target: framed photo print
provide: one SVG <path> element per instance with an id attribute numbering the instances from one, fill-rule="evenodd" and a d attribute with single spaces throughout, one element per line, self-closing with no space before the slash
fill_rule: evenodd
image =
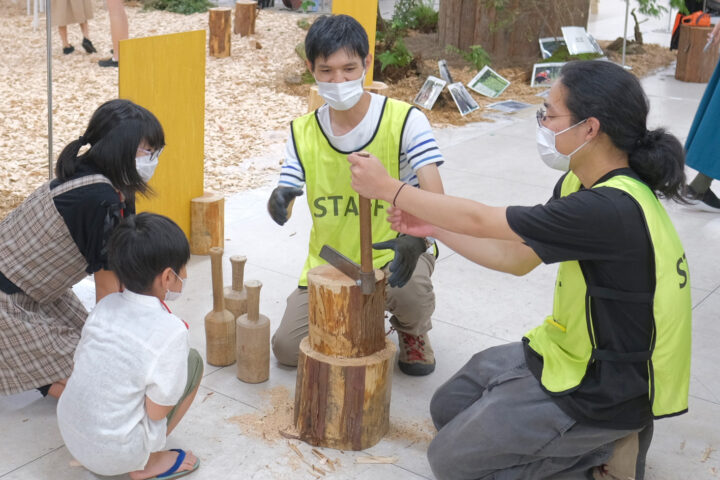
<path id="1" fill-rule="evenodd" d="M 545 37 L 543 38 L 539 38 L 539 44 L 541 53 L 541 57 L 544 59 L 550 58 L 555 51 L 560 47 L 566 45 L 563 37 Z"/>
<path id="2" fill-rule="evenodd" d="M 560 62 L 554 63 L 539 63 L 534 65 L 533 68 L 531 83 L 531 87 L 550 87 L 560 75 L 560 72 L 565 62 Z"/>
<path id="3" fill-rule="evenodd" d="M 510 85 L 510 81 L 501 76 L 496 72 L 486 65 L 478 73 L 468 84 L 469 88 L 483 95 L 493 98 L 497 97 Z"/>
<path id="4" fill-rule="evenodd" d="M 451 75 L 449 71 L 447 63 L 445 59 L 443 59 L 438 61 L 438 65 L 440 73 L 441 78 L 447 82 L 447 84 L 451 84 L 454 83 Z"/>
<path id="5" fill-rule="evenodd" d="M 433 106 L 441 92 L 446 85 L 446 81 L 433 76 L 429 76 L 424 83 L 413 102 L 422 108 L 430 110 Z"/>
<path id="6" fill-rule="evenodd" d="M 448 86 L 452 97 L 456 104 L 462 116 L 464 116 L 473 111 L 477 110 L 479 106 L 469 93 L 465 87 L 461 82 L 456 82 Z"/>

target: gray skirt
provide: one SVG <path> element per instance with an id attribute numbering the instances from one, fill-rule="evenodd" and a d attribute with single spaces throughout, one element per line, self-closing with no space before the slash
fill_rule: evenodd
<path id="1" fill-rule="evenodd" d="M 69 289 L 54 301 L 49 303 L 39 303 L 23 293 L 7 294 L 0 291 L 0 394 L 13 394 L 50 384 L 69 377 L 73 367 L 73 355 L 80 338 L 81 331 L 88 313 L 73 291 Z"/>

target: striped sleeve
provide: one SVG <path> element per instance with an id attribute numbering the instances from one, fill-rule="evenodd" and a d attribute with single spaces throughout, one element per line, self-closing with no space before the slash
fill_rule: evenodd
<path id="1" fill-rule="evenodd" d="M 430 164 L 435 164 L 439 167 L 444 161 L 443 157 L 426 116 L 417 109 L 413 108 L 409 114 L 403 135 L 399 160 L 400 170 L 400 180 L 415 186 L 419 185 L 416 173 L 420 168 Z"/>
<path id="2" fill-rule="evenodd" d="M 297 155 L 293 141 L 292 134 L 288 139 L 285 150 L 285 159 L 281 168 L 280 177 L 278 182 L 278 186 L 295 187 L 302 188 L 305 182 L 304 171 Z"/>

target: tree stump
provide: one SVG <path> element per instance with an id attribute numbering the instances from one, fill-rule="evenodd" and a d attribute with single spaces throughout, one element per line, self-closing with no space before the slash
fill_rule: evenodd
<path id="1" fill-rule="evenodd" d="M 675 78 L 682 81 L 689 82 L 707 83 L 711 77 L 720 56 L 720 52 L 717 46 L 711 46 L 706 53 L 702 51 L 707 42 L 707 35 L 712 31 L 712 27 L 704 27 L 681 24 L 678 45 L 678 49 Z"/>
<path id="2" fill-rule="evenodd" d="M 438 25 L 439 39 L 442 46 L 453 45 L 464 51 L 472 45 L 479 45 L 491 55 L 493 67 L 502 67 L 525 62 L 533 63 L 540 57 L 538 38 L 561 36 L 561 27 L 570 25 L 587 27 L 590 0 L 505 0 L 503 8 L 495 8 L 495 2 L 483 0 L 442 0 L 440 3 Z"/>
<path id="3" fill-rule="evenodd" d="M 210 192 L 205 192 L 203 196 L 191 200 L 191 228 L 190 241 L 191 253 L 197 255 L 207 255 L 212 247 L 224 248 L 224 196 Z"/>
<path id="4" fill-rule="evenodd" d="M 231 9 L 225 7 L 209 8 L 209 28 L 210 32 L 209 47 L 209 52 L 210 56 L 221 58 L 230 56 L 231 52 Z"/>
<path id="5" fill-rule="evenodd" d="M 393 362 L 397 347 L 384 336 L 385 280 L 381 270 L 375 270 L 375 291 L 370 295 L 363 295 L 359 286 L 351 279 L 328 264 L 311 269 L 308 275 L 309 313 L 309 335 L 300 343 L 294 414 L 294 421 L 300 439 L 314 445 L 349 450 L 363 450 L 377 443 L 388 432 Z"/>
<path id="6" fill-rule="evenodd" d="M 255 23 L 257 15 L 257 1 L 253 0 L 236 0 L 235 7 L 235 14 L 234 33 L 243 36 L 250 35 L 255 33 Z"/>

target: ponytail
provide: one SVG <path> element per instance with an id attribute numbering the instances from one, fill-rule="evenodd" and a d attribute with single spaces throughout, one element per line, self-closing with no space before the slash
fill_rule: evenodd
<path id="1" fill-rule="evenodd" d="M 649 187 L 663 197 L 677 201 L 682 202 L 686 179 L 684 171 L 684 150 L 678 139 L 661 128 L 651 131 L 647 131 L 644 136 L 637 140 L 635 147 L 628 155 L 630 166 Z"/>
<path id="2" fill-rule="evenodd" d="M 75 173 L 78 167 L 82 162 L 78 155 L 80 150 L 87 142 L 84 136 L 82 136 L 71 142 L 63 149 L 58 158 L 55 169 L 55 175 L 60 181 L 64 181 L 72 177 Z"/>

